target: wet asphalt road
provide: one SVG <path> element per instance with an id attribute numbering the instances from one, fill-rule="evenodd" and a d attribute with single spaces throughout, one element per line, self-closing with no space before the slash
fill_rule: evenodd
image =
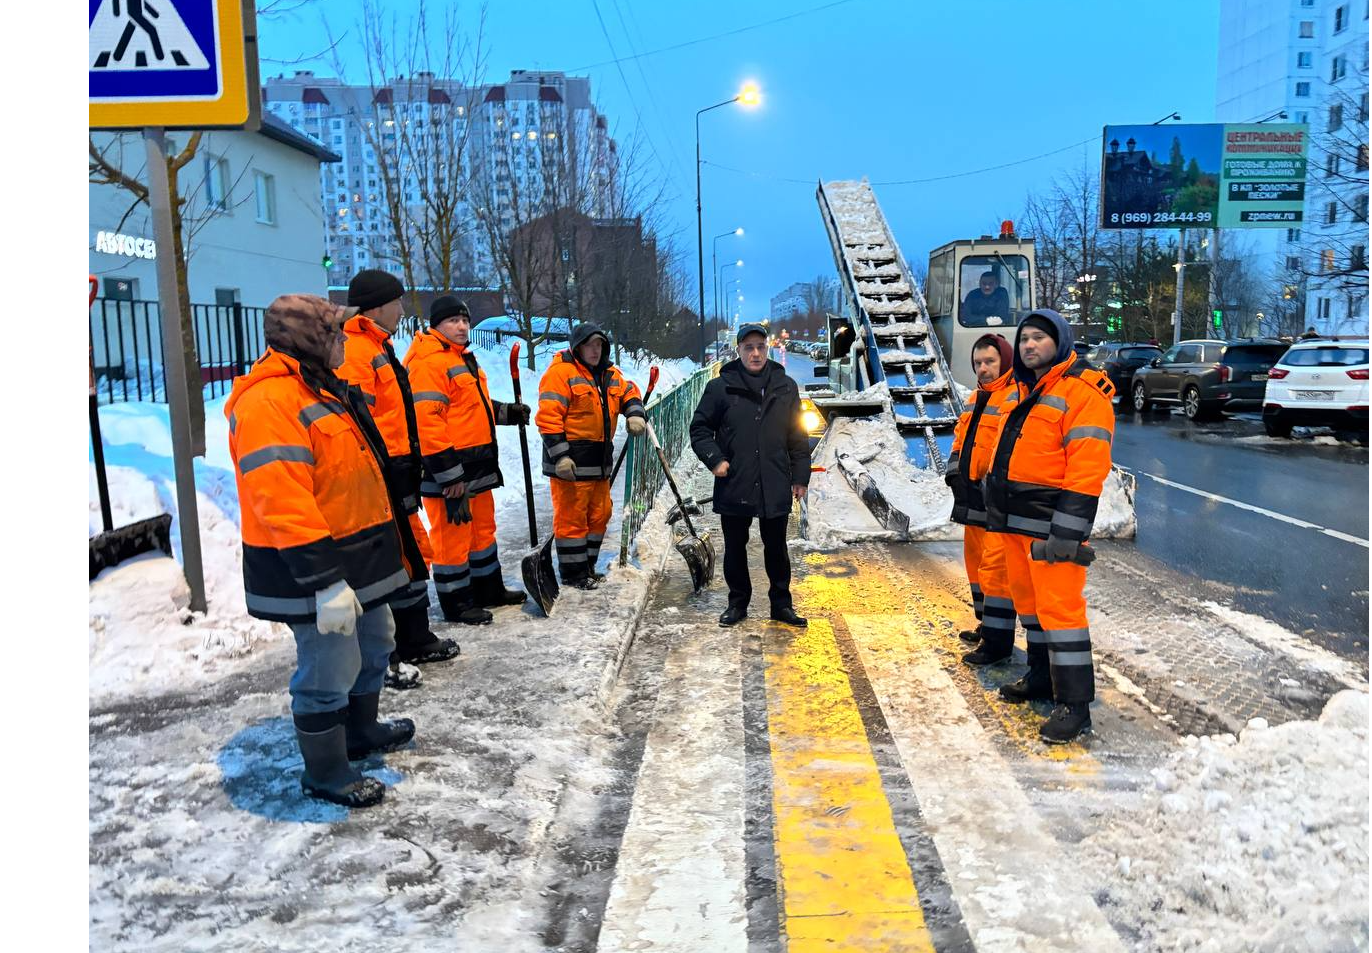
<path id="1" fill-rule="evenodd" d="M 1147 414 L 1123 412 L 1117 417 L 1113 459 L 1138 477 L 1136 560 L 1142 569 L 1155 562 L 1212 584 L 1206 590 L 1242 610 L 1263 616 L 1351 658 L 1366 658 L 1368 641 L 1368 448 L 1304 436 L 1283 440 L 1266 437 L 1257 414 L 1244 414 L 1192 425 L 1178 412 L 1163 411 Z M 787 370 L 800 384 L 821 379 L 812 376 L 813 363 L 801 355 L 787 354 Z M 1215 500 L 1215 495 L 1255 509 Z"/>

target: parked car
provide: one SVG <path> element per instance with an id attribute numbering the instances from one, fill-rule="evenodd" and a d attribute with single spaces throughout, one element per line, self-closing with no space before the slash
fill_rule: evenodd
<path id="1" fill-rule="evenodd" d="M 1368 429 L 1369 375 L 1369 341 L 1365 339 L 1342 340 L 1313 339 L 1296 342 L 1269 371 L 1263 405 L 1263 422 L 1268 435 L 1289 437 L 1293 426 L 1331 426 L 1337 431 L 1353 431 L 1366 443 Z"/>
<path id="2" fill-rule="evenodd" d="M 817 363 L 826 363 L 829 359 L 829 353 L 827 345 L 823 344 L 815 344 L 810 353 L 811 358 Z"/>
<path id="3" fill-rule="evenodd" d="M 1276 340 L 1260 339 L 1226 341 L 1204 339 L 1183 341 L 1135 372 L 1131 388 L 1134 410 L 1144 413 L 1156 404 L 1180 406 L 1187 418 L 1193 421 L 1213 418 L 1223 411 L 1257 410 L 1262 407 L 1268 372 L 1288 347 Z"/>
<path id="4" fill-rule="evenodd" d="M 1146 343 L 1104 342 L 1093 348 L 1086 355 L 1086 360 L 1104 371 L 1114 386 L 1122 407 L 1131 406 L 1131 388 L 1134 372 L 1156 358 L 1163 357 L 1163 352 L 1160 347 Z"/>

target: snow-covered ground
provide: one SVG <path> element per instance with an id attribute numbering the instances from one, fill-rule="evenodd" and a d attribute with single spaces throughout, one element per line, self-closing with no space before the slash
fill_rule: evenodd
<path id="1" fill-rule="evenodd" d="M 1368 949 L 1368 805 L 1369 799 L 1368 694 L 1350 689 L 1332 696 L 1318 721 L 1294 721 L 1273 727 L 1255 718 L 1239 736 L 1189 737 L 1165 766 L 1153 770 L 1153 789 L 1136 812 L 1095 820 L 1096 831 L 1081 846 L 1098 866 L 1107 912 L 1137 935 L 1135 949 L 1203 953 L 1248 953 L 1252 952 L 1333 953 Z"/>

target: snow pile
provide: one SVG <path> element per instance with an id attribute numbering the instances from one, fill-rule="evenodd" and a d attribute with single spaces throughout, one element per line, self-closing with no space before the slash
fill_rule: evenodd
<path id="1" fill-rule="evenodd" d="M 1253 719 L 1237 740 L 1231 735 L 1186 739 L 1183 750 L 1153 772 L 1154 788 L 1142 810 L 1115 820 L 1083 843 L 1101 865 L 1100 878 L 1110 884 L 1106 912 L 1140 938 L 1136 948 L 1203 953 L 1248 953 L 1253 950 L 1322 952 L 1368 950 L 1368 695 L 1349 689 L 1332 696 L 1318 721 L 1294 721 L 1270 729 L 1262 719 Z M 1186 856 L 1177 853 L 1177 831 L 1185 830 Z"/>

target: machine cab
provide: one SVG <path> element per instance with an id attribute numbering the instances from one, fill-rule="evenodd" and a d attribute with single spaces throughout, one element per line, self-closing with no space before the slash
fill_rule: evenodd
<path id="1" fill-rule="evenodd" d="M 1035 308 L 1033 239 L 1020 239 L 1013 233 L 1013 223 L 1006 221 L 999 239 L 987 236 L 974 240 L 956 240 L 936 249 L 930 253 L 926 305 L 953 379 L 967 388 L 976 388 L 976 379 L 971 368 L 971 345 L 985 333 L 1000 333 L 1013 343 L 1014 327 Z"/>

